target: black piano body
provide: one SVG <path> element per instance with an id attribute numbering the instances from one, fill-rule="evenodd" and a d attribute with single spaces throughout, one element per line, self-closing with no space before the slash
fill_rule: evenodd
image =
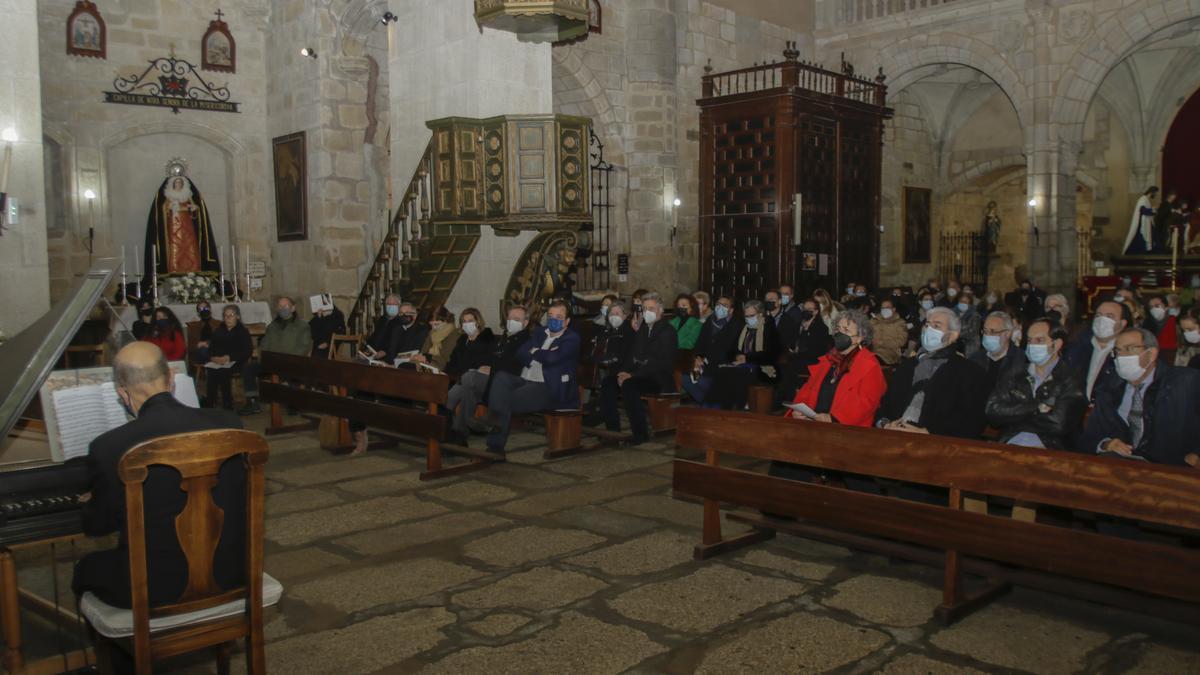
<path id="1" fill-rule="evenodd" d="M 82 521 L 78 497 L 89 489 L 85 463 L 81 460 L 73 460 L 67 463 L 20 470 L 0 472 L 0 546 L 9 546 L 25 542 L 46 540 L 82 532 Z"/>

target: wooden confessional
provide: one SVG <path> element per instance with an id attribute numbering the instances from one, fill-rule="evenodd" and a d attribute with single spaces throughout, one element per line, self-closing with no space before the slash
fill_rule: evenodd
<path id="1" fill-rule="evenodd" d="M 835 292 L 850 280 L 876 287 L 878 278 L 882 136 L 884 121 L 891 117 L 882 72 L 873 80 L 855 76 L 852 67 L 843 62 L 841 74 L 799 61 L 794 45 L 790 43 L 782 61 L 703 77 L 700 129 L 701 288 L 743 299 L 761 298 L 767 289 L 791 282 L 807 293 L 819 287 Z"/>

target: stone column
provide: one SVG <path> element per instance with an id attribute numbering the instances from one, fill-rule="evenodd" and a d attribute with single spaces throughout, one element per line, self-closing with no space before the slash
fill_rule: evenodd
<path id="1" fill-rule="evenodd" d="M 0 130 L 14 128 L 19 140 L 12 144 L 12 157 L 6 192 L 19 204 L 19 219 L 16 225 L 7 225 L 0 242 L 0 308 L 0 331 L 10 338 L 49 311 L 49 277 L 45 212 L 38 33 L 36 0 L 12 0 L 6 4 L 4 40 L 0 40 L 0 62 L 11 66 L 0 84 Z M 6 143 L 0 140 L 0 163 L 3 159 Z"/>
<path id="2" fill-rule="evenodd" d="M 431 137 L 426 121 L 451 116 L 482 118 L 496 115 L 553 113 L 551 45 L 520 42 L 515 34 L 479 27 L 475 21 L 473 0 L 390 0 L 390 10 L 398 16 L 389 52 L 391 127 L 391 174 L 394 208 L 398 204 Z M 497 326 L 499 301 L 514 264 L 534 234 L 527 232 L 515 237 L 500 237 L 484 226 L 480 240 L 448 303 L 453 312 L 472 305 L 485 313 L 487 320 Z"/>
<path id="3" fill-rule="evenodd" d="M 1036 200 L 1036 206 L 1030 208 L 1031 224 L 1029 266 L 1029 273 L 1042 288 L 1067 293 L 1072 292 L 1076 284 L 1078 260 L 1076 224 L 1076 182 L 1075 173 L 1079 150 L 1060 141 L 1026 150 L 1027 164 L 1028 197 Z"/>

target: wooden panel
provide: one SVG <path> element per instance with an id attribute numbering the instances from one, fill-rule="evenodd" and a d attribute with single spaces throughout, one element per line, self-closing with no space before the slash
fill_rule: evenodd
<path id="1" fill-rule="evenodd" d="M 290 355 L 266 351 L 262 356 L 261 374 L 265 376 L 276 375 L 283 379 L 312 382 L 380 395 L 442 405 L 446 402 L 450 378 L 443 374 L 422 373 L 412 370 L 390 368 Z"/>
<path id="2" fill-rule="evenodd" d="M 674 466 L 674 490 L 716 501 L 734 502 L 749 508 L 818 521 L 834 527 L 850 529 L 942 549 L 954 549 L 967 554 L 1194 602 L 1200 601 L 1200 578 L 1194 573 L 1200 563 L 1199 551 L 1110 537 L 1071 529 L 1023 522 L 815 484 L 770 477 L 766 475 L 676 459 Z"/>
<path id="3" fill-rule="evenodd" d="M 805 422 L 765 415 L 684 408 L 677 412 L 677 443 L 683 447 L 782 461 L 842 471 L 859 472 L 881 477 L 1027 501 L 1060 506 L 1200 530 L 1200 473 L 1193 469 L 1148 464 L 1123 460 L 878 429 Z M 729 429 L 754 429 L 754 434 L 730 434 Z"/>
<path id="4" fill-rule="evenodd" d="M 445 432 L 445 418 L 439 415 L 432 415 L 424 411 L 329 394 L 310 390 L 303 390 L 271 383 L 262 383 L 259 390 L 262 400 L 291 406 L 298 409 L 314 411 L 363 423 L 373 428 L 413 436 L 443 440 Z"/>

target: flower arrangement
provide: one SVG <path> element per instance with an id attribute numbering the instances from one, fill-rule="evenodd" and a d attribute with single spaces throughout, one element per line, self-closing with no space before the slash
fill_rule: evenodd
<path id="1" fill-rule="evenodd" d="M 219 295 L 214 283 L 211 279 L 192 273 L 188 273 L 184 275 L 171 277 L 166 280 L 165 291 L 174 304 L 194 304 L 202 300 L 211 301 Z"/>

